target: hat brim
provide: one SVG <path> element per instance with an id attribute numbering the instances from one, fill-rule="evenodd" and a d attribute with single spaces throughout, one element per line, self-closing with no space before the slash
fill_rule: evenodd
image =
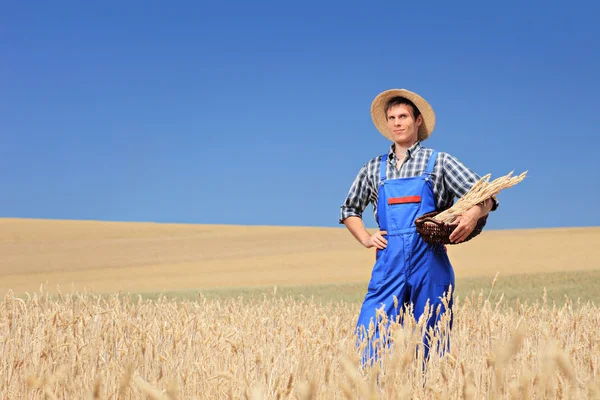
<path id="1" fill-rule="evenodd" d="M 418 130 L 418 139 L 421 141 L 425 140 L 430 136 L 434 129 L 436 121 L 435 114 L 430 104 L 423 98 L 417 94 L 405 89 L 390 89 L 379 94 L 373 101 L 371 107 L 371 114 L 373 122 L 376 127 L 381 133 L 385 137 L 393 141 L 393 139 L 387 125 L 386 105 L 391 98 L 400 96 L 409 100 L 415 104 L 422 116 L 423 121 Z"/>

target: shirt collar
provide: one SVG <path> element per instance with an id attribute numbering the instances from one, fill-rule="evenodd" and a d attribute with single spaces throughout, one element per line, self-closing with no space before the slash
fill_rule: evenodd
<path id="1" fill-rule="evenodd" d="M 420 141 L 418 141 L 410 147 L 407 151 L 406 158 L 410 159 L 421 149 L 421 145 Z M 396 162 L 395 147 L 395 143 L 390 146 L 390 150 L 388 152 L 388 157 L 391 163 L 392 162 Z"/>

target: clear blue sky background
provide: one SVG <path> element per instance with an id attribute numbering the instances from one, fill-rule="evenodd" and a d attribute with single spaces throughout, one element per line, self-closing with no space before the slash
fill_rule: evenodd
<path id="1" fill-rule="evenodd" d="M 600 85 L 600 7 L 597 2 L 413 2 L 286 2 L 282 1 L 174 2 L 155 1 L 37 2 L 10 1 L 0 5 L 0 216 L 17 217 L 235 224 L 337 226 L 338 210 L 358 169 L 368 159 L 387 150 L 389 143 L 375 129 L 369 115 L 370 102 L 380 91 L 400 86 L 421 93 L 437 111 L 437 127 L 425 145 L 453 154 L 479 174 L 491 173 L 493 177 L 530 170 L 526 181 L 500 194 L 501 206 L 487 225 L 491 229 L 600 225 L 599 101 Z M 370 207 L 364 220 L 373 227 Z"/>

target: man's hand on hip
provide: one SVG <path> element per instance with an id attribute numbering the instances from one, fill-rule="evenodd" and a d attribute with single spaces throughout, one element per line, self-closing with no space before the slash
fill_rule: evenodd
<path id="1" fill-rule="evenodd" d="M 387 232 L 385 231 L 378 231 L 366 239 L 363 245 L 368 248 L 376 247 L 381 250 L 381 249 L 385 249 L 387 246 L 388 241 L 382 236 L 387 234 Z"/>
<path id="2" fill-rule="evenodd" d="M 361 217 L 352 216 L 347 218 L 343 221 L 346 226 L 353 235 L 361 244 L 367 248 L 377 247 L 379 249 L 383 249 L 387 247 L 387 240 L 381 235 L 387 235 L 387 231 L 378 231 L 371 235 L 365 228 Z"/>

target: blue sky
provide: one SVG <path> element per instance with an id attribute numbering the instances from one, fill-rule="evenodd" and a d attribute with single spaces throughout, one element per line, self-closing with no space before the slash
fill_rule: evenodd
<path id="1" fill-rule="evenodd" d="M 437 113 L 436 130 L 423 145 L 451 153 L 481 175 L 529 171 L 526 181 L 500 194 L 501 207 L 488 222 L 489 229 L 600 225 L 600 214 L 595 210 L 600 194 L 599 129 L 600 5 L 590 2 L 449 2 L 429 3 L 305 2 L 172 2 L 142 1 L 65 2 L 4 2 L 0 7 L 0 216 L 9 217 L 265 225 L 337 226 L 338 210 L 357 171 L 371 157 L 386 152 L 390 143 L 372 125 L 369 109 L 373 97 L 387 88 L 407 88 L 425 96 Z M 366 225 L 373 226 L 370 208 L 365 214 Z"/>

